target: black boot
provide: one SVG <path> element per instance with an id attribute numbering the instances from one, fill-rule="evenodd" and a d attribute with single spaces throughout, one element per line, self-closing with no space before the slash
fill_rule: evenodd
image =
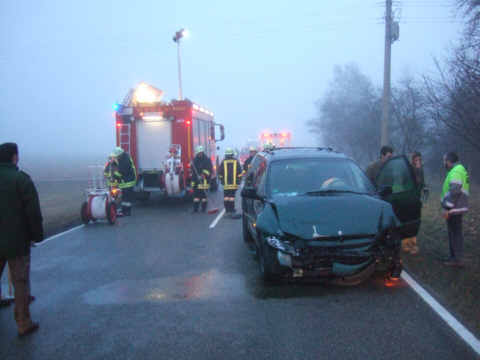
<path id="1" fill-rule="evenodd" d="M 130 216 L 131 214 L 131 206 L 128 206 L 128 204 L 125 208 L 125 214 L 126 216 Z"/>
<path id="2" fill-rule="evenodd" d="M 122 204 L 122 211 L 121 209 L 122 214 L 125 214 L 126 210 L 126 206 Z"/>
<path id="3" fill-rule="evenodd" d="M 230 212 L 229 209 L 229 201 L 224 200 L 224 204 L 225 212 Z"/>
<path id="4" fill-rule="evenodd" d="M 199 203 L 198 201 L 194 201 L 193 206 L 193 213 L 199 212 L 198 211 L 199 207 Z"/>
<path id="5" fill-rule="evenodd" d="M 234 201 L 229 201 L 230 203 L 230 212 L 236 212 L 235 205 Z"/>
<path id="6" fill-rule="evenodd" d="M 203 202 L 202 200 L 201 211 L 202 212 L 206 212 L 207 204 L 207 202 Z"/>

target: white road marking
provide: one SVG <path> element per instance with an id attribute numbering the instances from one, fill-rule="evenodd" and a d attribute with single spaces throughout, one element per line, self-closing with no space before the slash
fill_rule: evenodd
<path id="1" fill-rule="evenodd" d="M 37 244 L 37 246 L 41 245 L 49 241 L 54 240 L 54 239 L 64 235 L 65 234 L 72 232 L 84 226 L 85 225 L 81 225 L 76 227 L 61 233 L 48 238 L 44 240 L 40 243 Z"/>
<path id="2" fill-rule="evenodd" d="M 209 227 L 210 228 L 214 228 L 219 221 L 223 216 L 225 213 L 225 209 L 223 209 Z"/>
<path id="3" fill-rule="evenodd" d="M 470 345 L 475 352 L 480 355 L 480 341 L 459 322 L 442 306 L 424 289 L 404 271 L 401 274 L 402 279 L 419 295 L 466 343 Z M 46 239 L 42 242 L 37 244 L 37 246 L 74 231 L 84 226 L 83 224 L 69 230 Z M 214 228 L 226 212 L 224 208 L 208 228 Z"/>
<path id="4" fill-rule="evenodd" d="M 414 291 L 418 293 L 429 306 L 460 336 L 463 340 L 469 344 L 476 353 L 480 355 L 480 341 L 459 322 L 442 306 L 425 290 L 403 270 L 401 276 Z"/>

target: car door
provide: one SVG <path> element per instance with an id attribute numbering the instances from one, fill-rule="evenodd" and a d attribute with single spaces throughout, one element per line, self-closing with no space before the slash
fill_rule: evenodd
<path id="1" fill-rule="evenodd" d="M 250 168 L 247 173 L 244 186 L 253 188 L 258 195 L 264 196 L 267 162 L 265 158 L 257 155 L 253 160 Z M 257 216 L 263 207 L 263 203 L 259 200 L 254 200 L 256 199 L 242 197 L 242 209 L 247 218 L 248 226 L 254 235 L 255 233 L 253 224 L 256 222 Z"/>
<path id="2" fill-rule="evenodd" d="M 403 155 L 392 158 L 386 162 L 382 167 L 374 182 L 377 190 L 386 184 L 392 188 L 392 193 L 388 195 L 382 196 L 382 199 L 388 202 L 392 205 L 394 213 L 402 224 L 401 229 L 401 235 L 402 239 L 416 236 L 419 230 L 421 221 L 421 209 L 422 205 L 421 198 L 421 185 L 417 181 L 414 174 L 413 169 L 409 163 L 408 159 Z"/>

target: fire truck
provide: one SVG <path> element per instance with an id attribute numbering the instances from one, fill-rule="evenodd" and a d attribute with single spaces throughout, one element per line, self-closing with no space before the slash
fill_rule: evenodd
<path id="1" fill-rule="evenodd" d="M 274 146 L 278 148 L 279 147 L 290 147 L 291 145 L 291 134 L 286 132 L 282 133 L 262 133 L 260 137 L 260 140 L 262 148 L 264 148 L 266 144 L 270 143 Z"/>
<path id="2" fill-rule="evenodd" d="M 182 194 L 192 194 L 191 182 L 192 170 L 189 163 L 195 156 L 194 151 L 197 146 L 202 145 L 205 150 L 205 155 L 211 158 L 214 169 L 212 175 L 210 189 L 215 192 L 218 188 L 218 181 L 217 170 L 219 159 L 216 153 L 216 142 L 224 140 L 225 135 L 223 125 L 215 123 L 212 111 L 187 99 L 181 100 L 173 100 L 169 103 L 161 101 L 164 92 L 145 83 L 141 82 L 136 89 L 130 89 L 122 103 L 116 105 L 116 142 L 133 160 L 137 173 L 137 183 L 134 190 L 147 198 L 154 192 L 159 192 L 166 196 L 174 196 Z"/>

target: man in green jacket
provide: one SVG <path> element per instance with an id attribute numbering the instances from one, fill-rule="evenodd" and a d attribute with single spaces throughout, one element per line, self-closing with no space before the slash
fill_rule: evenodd
<path id="1" fill-rule="evenodd" d="M 443 187 L 441 205 L 447 224 L 450 247 L 450 259 L 444 263 L 445 266 L 454 267 L 464 267 L 463 258 L 463 245 L 462 222 L 462 216 L 468 212 L 469 192 L 469 179 L 468 174 L 464 167 L 459 163 L 459 159 L 456 153 L 450 152 L 444 156 L 443 162 L 445 167 L 448 171 Z"/>
<path id="2" fill-rule="evenodd" d="M 19 159 L 18 146 L 14 143 L 2 143 L 0 147 L 0 268 L 0 278 L 7 262 L 11 273 L 12 284 L 14 288 L 15 302 L 14 316 L 17 323 L 19 336 L 24 336 L 38 329 L 40 323 L 32 321 L 29 308 L 30 296 L 30 247 L 31 241 L 38 243 L 43 241 L 43 220 L 40 208 L 39 199 L 36 189 L 30 177 L 25 173 L 19 170 L 17 166 Z"/>

